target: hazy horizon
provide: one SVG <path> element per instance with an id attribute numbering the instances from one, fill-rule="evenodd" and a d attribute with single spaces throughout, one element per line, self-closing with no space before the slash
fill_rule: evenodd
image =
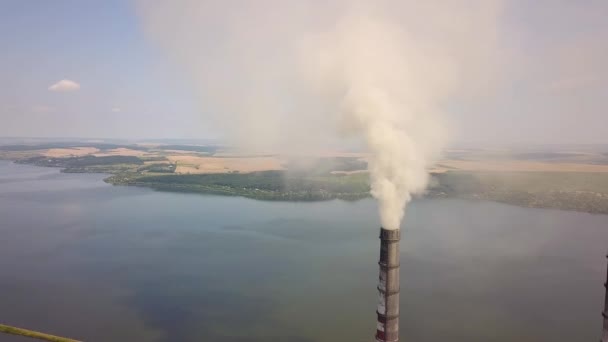
<path id="1" fill-rule="evenodd" d="M 231 146 L 228 141 L 217 138 L 193 137 L 157 137 L 127 138 L 119 137 L 113 138 L 94 136 L 87 137 L 79 136 L 0 136 L 0 145 L 29 144 L 34 145 L 39 143 L 52 142 L 79 143 L 86 143 L 101 142 L 123 144 L 143 144 L 148 143 L 171 144 L 177 143 L 187 145 L 210 145 Z M 444 150 L 457 149 L 528 149 L 568 149 L 580 147 L 599 148 L 608 148 L 608 141 L 604 142 L 521 142 L 499 142 L 477 141 L 452 141 L 444 147 Z M 339 151 L 363 151 L 366 147 L 359 145 L 328 145 L 328 149 Z"/>

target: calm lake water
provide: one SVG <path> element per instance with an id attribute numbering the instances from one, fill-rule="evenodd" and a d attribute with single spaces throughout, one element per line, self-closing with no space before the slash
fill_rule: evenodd
<path id="1" fill-rule="evenodd" d="M 129 187 L 113 187 L 102 182 L 104 175 L 60 174 L 59 170 L 0 162 L 0 322 L 90 341 L 164 341 L 277 342 L 372 341 L 375 330 L 375 317 L 378 246 L 378 223 L 375 201 L 298 203 L 265 202 L 239 198 L 167 193 Z M 402 234 L 402 340 L 414 342 L 449 341 L 454 342 L 597 341 L 600 337 L 608 238 L 608 216 L 561 211 L 521 208 L 497 203 L 456 200 L 417 200 L 409 206 Z M 23 341 L 15 337 L 0 336 L 0 341 Z"/>

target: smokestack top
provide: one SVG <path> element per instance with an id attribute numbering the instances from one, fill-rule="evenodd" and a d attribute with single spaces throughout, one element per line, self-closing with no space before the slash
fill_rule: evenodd
<path id="1" fill-rule="evenodd" d="M 398 229 L 392 230 L 381 227 L 380 230 L 380 236 L 379 236 L 381 240 L 390 241 L 399 241 L 400 239 L 400 229 Z"/>

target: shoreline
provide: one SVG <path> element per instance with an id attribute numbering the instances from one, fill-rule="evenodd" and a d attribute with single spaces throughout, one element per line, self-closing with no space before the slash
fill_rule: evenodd
<path id="1" fill-rule="evenodd" d="M 58 168 L 62 173 L 93 173 L 107 175 L 102 181 L 113 186 L 133 186 L 147 188 L 157 191 L 242 197 L 262 201 L 309 202 L 328 201 L 336 199 L 347 201 L 356 201 L 371 197 L 366 175 L 361 173 L 320 175 L 287 179 L 283 171 L 266 171 L 250 173 L 208 174 L 157 174 L 153 175 L 124 171 L 117 167 L 69 169 L 64 167 L 40 165 L 22 160 L 1 159 L 12 163 L 32 166 Z M 556 175 L 552 174 L 513 172 L 476 173 L 472 172 L 450 171 L 444 173 L 431 175 L 433 184 L 421 198 L 450 198 L 489 201 L 529 208 L 543 208 L 603 215 L 608 214 L 608 192 L 601 192 L 586 190 L 541 189 L 541 191 L 532 191 L 520 185 L 503 184 L 501 188 L 496 185 L 503 179 L 526 176 L 534 180 L 570 175 L 566 173 Z"/>

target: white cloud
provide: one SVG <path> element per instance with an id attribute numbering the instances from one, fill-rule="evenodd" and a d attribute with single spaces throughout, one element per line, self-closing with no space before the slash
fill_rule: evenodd
<path id="1" fill-rule="evenodd" d="M 67 92 L 76 91 L 80 89 L 80 85 L 77 83 L 73 81 L 65 79 L 63 79 L 54 84 L 50 86 L 49 86 L 48 90 L 58 92 Z"/>
<path id="2" fill-rule="evenodd" d="M 110 109 L 112 110 L 111 111 L 115 113 L 121 112 L 122 109 L 119 107 L 114 107 Z"/>

